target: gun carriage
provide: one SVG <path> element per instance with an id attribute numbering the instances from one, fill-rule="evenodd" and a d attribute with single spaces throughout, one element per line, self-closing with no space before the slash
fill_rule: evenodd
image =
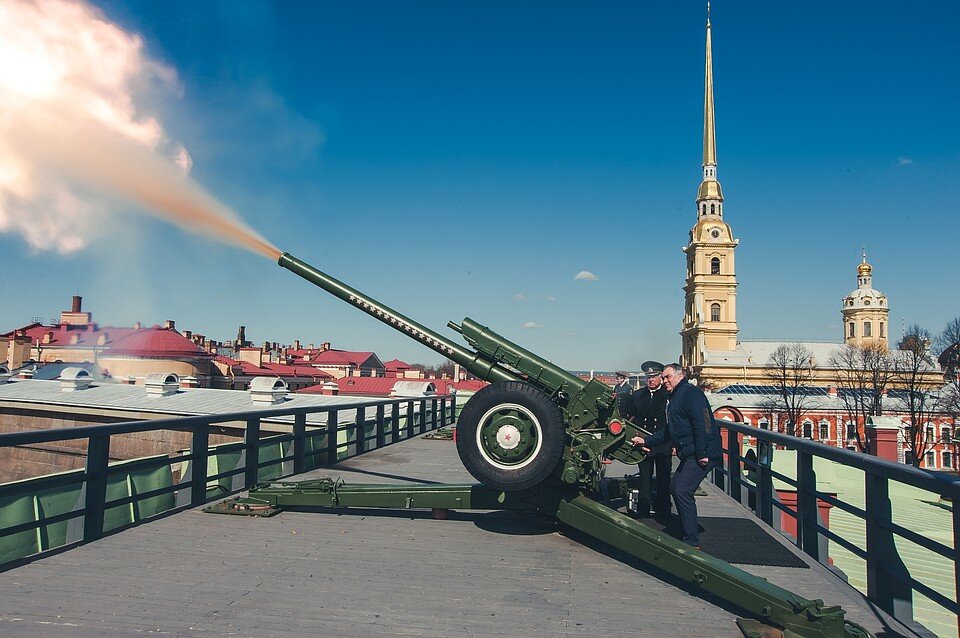
<path id="1" fill-rule="evenodd" d="M 441 508 L 528 511 L 552 515 L 560 522 L 598 538 L 747 611 L 753 618 L 738 618 L 738 625 L 746 636 L 861 638 L 871 635 L 861 627 L 845 619 L 841 607 L 824 605 L 821 600 L 808 600 L 684 544 L 611 508 L 607 500 L 625 496 L 630 480 L 604 477 L 605 458 L 635 464 L 645 456 L 628 442 L 642 430 L 620 417 L 612 389 L 597 380 L 584 381 L 469 318 L 447 325 L 462 336 L 471 349 L 454 342 L 285 252 L 279 259 L 279 265 L 448 358 L 488 384 L 466 403 L 457 422 L 457 454 L 478 485 L 348 485 L 329 479 L 272 483 L 252 488 L 249 496 L 211 506 L 207 511 L 237 514 L 252 513 L 252 504 L 274 508 L 323 507 Z"/>

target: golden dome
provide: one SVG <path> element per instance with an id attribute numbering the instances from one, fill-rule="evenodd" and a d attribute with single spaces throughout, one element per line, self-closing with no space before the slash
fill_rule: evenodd
<path id="1" fill-rule="evenodd" d="M 697 200 L 714 199 L 721 201 L 723 201 L 722 189 L 719 182 L 714 180 L 703 180 L 698 188 Z"/>
<path id="2" fill-rule="evenodd" d="M 872 270 L 872 266 L 864 260 L 858 267 L 858 277 L 866 277 L 871 276 Z"/>

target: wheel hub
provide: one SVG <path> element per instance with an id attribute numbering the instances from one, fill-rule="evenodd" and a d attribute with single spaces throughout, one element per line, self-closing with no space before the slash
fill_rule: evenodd
<path id="1" fill-rule="evenodd" d="M 527 407 L 513 403 L 505 403 L 496 406 L 487 411 L 480 420 L 477 430 L 477 441 L 480 452 L 492 465 L 505 469 L 518 469 L 527 465 L 536 457 L 542 445 L 542 436 L 540 423 L 532 412 Z"/>
<path id="2" fill-rule="evenodd" d="M 517 447 L 520 443 L 520 432 L 518 428 L 511 424 L 506 424 L 499 428 L 496 435 L 496 440 L 499 445 L 506 450 L 511 450 Z"/>

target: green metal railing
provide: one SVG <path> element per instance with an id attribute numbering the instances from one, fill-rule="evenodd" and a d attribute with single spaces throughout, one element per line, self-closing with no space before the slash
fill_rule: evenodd
<path id="1" fill-rule="evenodd" d="M 774 509 L 796 520 L 797 533 L 794 543 L 815 560 L 826 563 L 828 558 L 821 549 L 821 536 L 834 542 L 866 563 L 866 596 L 883 610 L 905 623 L 914 622 L 913 593 L 918 592 L 955 616 L 960 629 L 960 607 L 955 594 L 960 590 L 960 482 L 928 471 L 812 441 L 742 424 L 720 420 L 724 436 L 724 464 L 713 471 L 712 481 L 727 492 L 734 499 L 751 507 L 760 519 L 774 527 Z M 890 482 L 911 486 L 952 502 L 953 548 L 929 537 L 921 530 L 910 529 L 893 521 Z M 954 598 L 948 597 L 912 576 L 895 543 L 896 538 L 905 539 L 952 563 Z M 864 472 L 864 507 L 860 508 L 818 489 L 814 458 L 825 459 Z M 863 521 L 865 526 L 865 548 L 820 524 L 818 500 L 829 504 Z M 796 451 L 796 480 L 772 468 L 772 459 L 775 447 Z M 796 489 L 796 509 L 786 506 L 775 497 L 774 478 Z M 757 455 L 751 459 L 742 453 L 744 435 L 757 440 Z"/>
<path id="2" fill-rule="evenodd" d="M 270 409 L 224 414 L 184 417 L 0 434 L 0 448 L 87 439 L 85 469 L 43 476 L 0 485 L 0 571 L 46 553 L 79 545 L 134 525 L 153 516 L 204 504 L 212 497 L 247 489 L 263 481 L 298 474 L 455 423 L 455 396 L 440 396 L 347 403 L 327 406 Z M 167 430 L 191 432 L 191 445 L 188 452 L 109 463 L 110 442 L 113 436 Z M 244 440 L 210 447 L 211 426 L 245 422 Z M 262 421 L 293 416 L 291 432 L 261 436 Z M 327 417 L 320 427 L 307 426 L 307 414 L 323 413 Z M 339 413 L 356 409 L 356 417 L 351 423 L 339 423 Z M 173 466 L 184 468 L 179 481 L 173 481 Z M 226 470 L 216 461 L 228 458 Z"/>

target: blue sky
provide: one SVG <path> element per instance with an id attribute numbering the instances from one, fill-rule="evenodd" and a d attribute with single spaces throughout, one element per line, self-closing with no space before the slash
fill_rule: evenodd
<path id="1" fill-rule="evenodd" d="M 450 2 L 103 2 L 96 3 L 108 19 L 143 37 L 149 55 L 176 69 L 182 90 L 151 105 L 169 135 L 190 150 L 195 178 L 273 243 L 435 329 L 468 316 L 570 369 L 636 368 L 645 359 L 673 360 L 679 355 L 685 242 L 695 218 L 694 200 L 701 173 L 704 33 L 704 3 Z M 892 333 L 905 321 L 937 332 L 960 311 L 956 270 L 960 160 L 957 3 L 788 3 L 720 1 L 712 9 L 719 176 L 726 197 L 725 216 L 741 242 L 737 254 L 740 338 L 840 339 L 840 298 L 855 286 L 861 245 L 866 245 L 876 287 L 890 296 Z M 155 219 L 132 215 L 118 220 L 86 249 L 71 255 L 32 250 L 18 234 L 0 234 L 5 261 L 0 331 L 57 314 L 77 292 L 101 324 L 159 323 L 166 319 L 218 339 L 232 338 L 242 323 L 253 340 L 324 342 L 415 362 L 438 362 L 440 357 L 253 254 L 197 237 Z M 596 273 L 597 281 L 574 281 L 581 269 Z"/>

